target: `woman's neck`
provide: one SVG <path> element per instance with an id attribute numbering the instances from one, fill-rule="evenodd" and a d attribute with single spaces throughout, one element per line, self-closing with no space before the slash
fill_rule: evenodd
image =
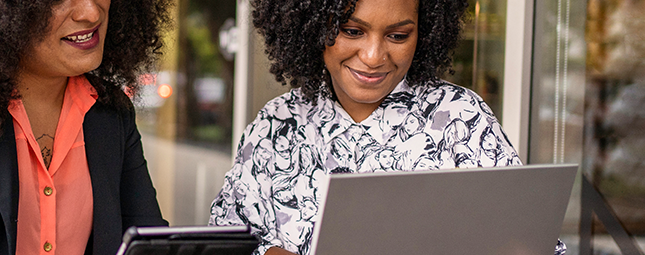
<path id="1" fill-rule="evenodd" d="M 24 104 L 32 107 L 41 108 L 41 107 L 48 108 L 61 108 L 63 101 L 68 78 L 66 77 L 59 77 L 53 78 L 25 75 L 21 75 L 18 81 L 18 91 Z"/>
<path id="2" fill-rule="evenodd" d="M 33 135 L 39 145 L 45 165 L 48 169 L 53 156 L 53 150 L 59 118 L 62 111 L 64 96 L 67 83 L 67 77 L 62 77 L 50 78 L 39 76 L 22 75 L 18 81 L 18 91 L 21 97 L 23 105 L 29 121 Z"/>

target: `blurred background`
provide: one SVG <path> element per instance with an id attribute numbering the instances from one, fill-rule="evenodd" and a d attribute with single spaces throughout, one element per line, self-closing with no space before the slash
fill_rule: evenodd
<path id="1" fill-rule="evenodd" d="M 490 105 L 519 152 L 525 164 L 548 164 L 579 163 L 580 168 L 605 198 L 627 231 L 635 236 L 641 250 L 645 250 L 645 2 L 640 0 L 469 0 L 468 15 L 461 44 L 455 52 L 454 73 L 443 78 L 474 90 Z M 232 156 L 242 130 L 268 100 L 290 90 L 277 83 L 268 71 L 269 63 L 264 53 L 261 39 L 248 25 L 249 8 L 247 0 L 177 0 L 174 9 L 175 28 L 166 35 L 167 48 L 159 72 L 141 76 L 144 86 L 141 97 L 137 99 L 138 125 L 143 137 L 144 150 L 164 217 L 173 225 L 204 225 L 208 222 L 210 203 L 221 188 L 224 175 L 232 166 Z M 563 226 L 561 237 L 569 248 L 568 254 L 578 254 L 580 203 L 580 183 L 578 179 L 574 188 Z M 596 221 L 593 245 L 595 254 L 622 254 L 601 223 Z"/>

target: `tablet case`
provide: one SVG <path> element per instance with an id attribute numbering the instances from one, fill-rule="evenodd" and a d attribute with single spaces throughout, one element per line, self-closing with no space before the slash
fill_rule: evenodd
<path id="1" fill-rule="evenodd" d="M 123 242 L 117 254 L 118 255 L 145 255 L 149 254 L 170 255 L 219 255 L 223 254 L 228 255 L 248 255 L 252 254 L 259 244 L 259 240 L 250 233 L 250 227 L 246 226 L 229 226 L 225 227 L 207 226 L 198 226 L 194 227 L 130 227 L 123 236 Z"/>

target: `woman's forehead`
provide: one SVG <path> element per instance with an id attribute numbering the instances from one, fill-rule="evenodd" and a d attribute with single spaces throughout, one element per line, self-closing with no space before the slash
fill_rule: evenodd
<path id="1" fill-rule="evenodd" d="M 356 17 L 373 15 L 377 15 L 376 18 L 381 19 L 396 18 L 396 16 L 418 16 L 418 0 L 361 0 L 356 2 L 356 6 L 354 11 L 351 17 Z M 380 15 L 383 13 L 387 13 L 387 15 Z"/>

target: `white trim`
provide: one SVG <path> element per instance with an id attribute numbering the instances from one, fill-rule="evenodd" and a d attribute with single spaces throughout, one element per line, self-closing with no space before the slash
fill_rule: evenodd
<path id="1" fill-rule="evenodd" d="M 508 0 L 507 5 L 505 55 L 503 102 L 502 117 L 502 124 L 509 139 L 516 149 L 521 159 L 526 163 L 528 156 L 528 149 L 530 100 L 531 78 L 531 61 L 532 57 L 534 10 L 534 0 Z"/>
<path id="2" fill-rule="evenodd" d="M 248 114 L 250 102 L 249 101 L 250 73 L 251 59 L 250 48 L 252 44 L 251 40 L 250 15 L 250 9 L 248 0 L 237 1 L 237 15 L 236 20 L 238 47 L 235 56 L 234 85 L 232 136 L 232 163 L 234 160 L 238 144 L 245 128 L 248 123 Z"/>

